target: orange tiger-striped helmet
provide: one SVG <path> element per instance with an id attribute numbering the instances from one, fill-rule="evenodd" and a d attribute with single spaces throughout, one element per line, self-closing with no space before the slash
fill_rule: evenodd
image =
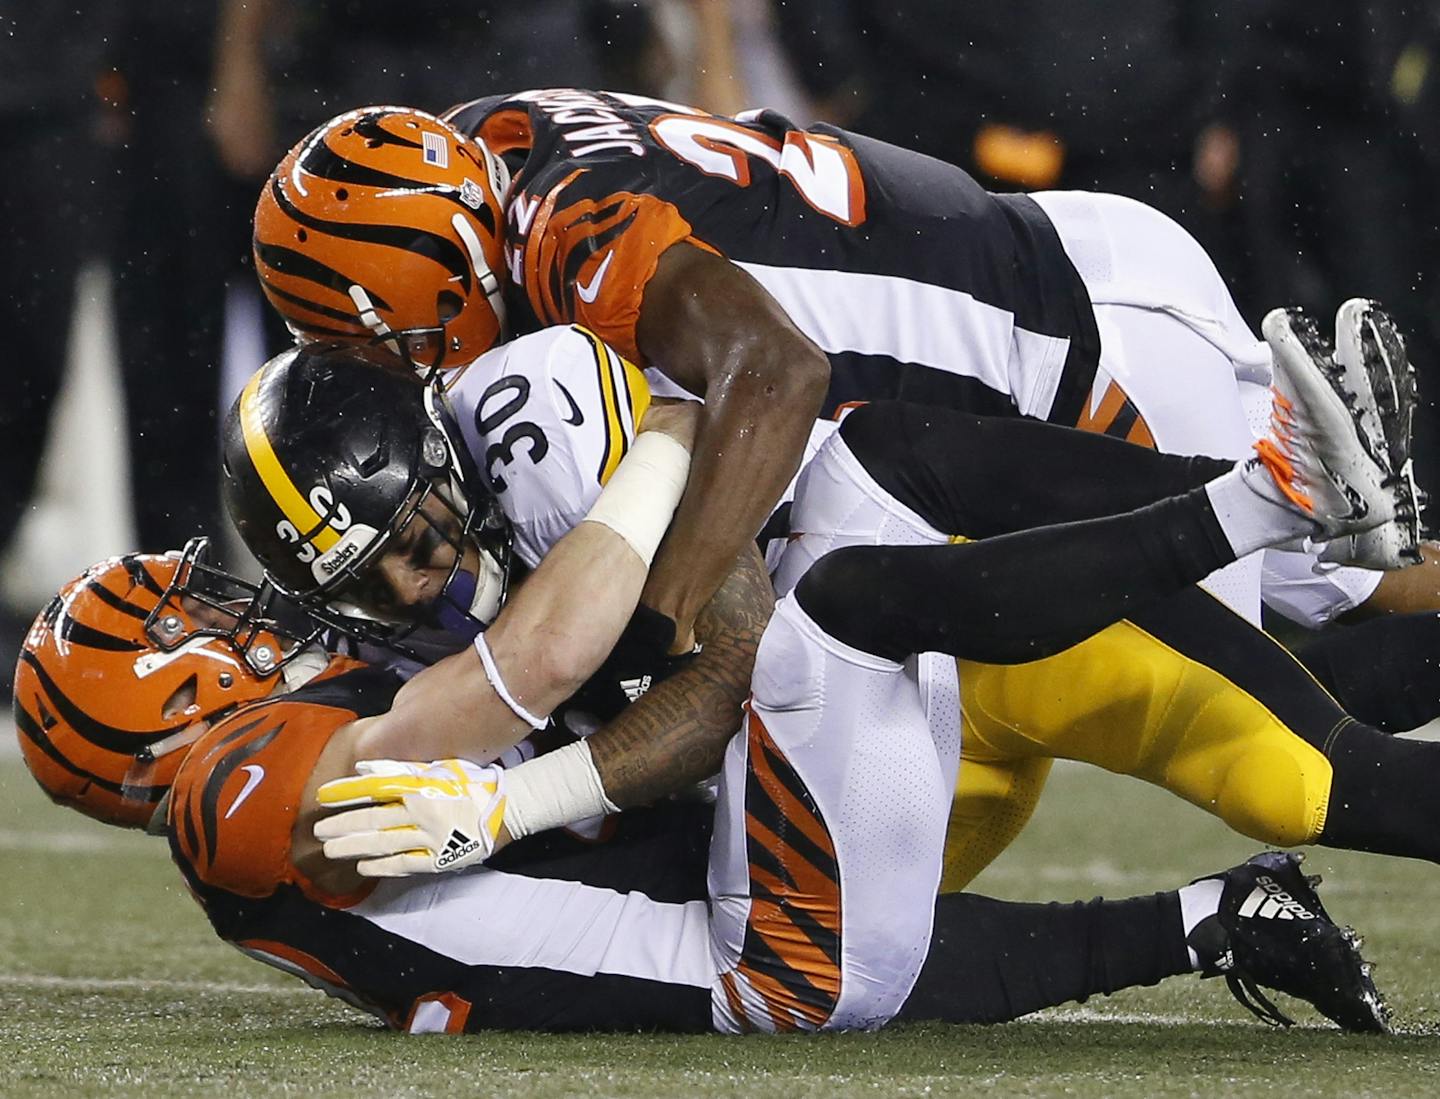
<path id="1" fill-rule="evenodd" d="M 505 338 L 503 228 L 508 169 L 483 144 L 423 111 L 378 105 L 348 112 L 322 125 L 289 152 L 266 183 L 255 210 L 254 259 L 264 293 L 299 338 L 382 341 L 422 372 L 465 365 Z"/>
<path id="2" fill-rule="evenodd" d="M 144 827 L 173 780 L 187 749 L 213 720 L 237 706 L 268 695 L 277 682 L 275 674 L 303 642 L 257 614 L 258 589 L 205 564 L 208 540 L 194 538 L 182 552 L 164 555 L 127 555 L 102 561 L 65 586 L 37 618 L 24 641 L 16 670 L 13 703 L 20 748 L 30 771 L 52 799 L 108 823 Z"/>

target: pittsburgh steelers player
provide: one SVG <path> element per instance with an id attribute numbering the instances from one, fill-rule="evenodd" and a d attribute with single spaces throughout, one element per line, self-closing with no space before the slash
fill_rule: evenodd
<path id="1" fill-rule="evenodd" d="M 934 724 L 954 723 L 960 708 L 986 737 L 967 757 L 988 781 L 996 770 L 1048 766 L 1047 745 L 1090 736 L 1122 761 L 1113 767 L 1163 785 L 1254 838 L 1277 844 L 1328 843 L 1435 858 L 1425 799 L 1399 793 L 1434 765 L 1426 749 L 1381 735 L 1348 717 L 1283 650 L 1204 593 L 1188 592 L 1048 659 L 1030 662 L 1050 672 L 1043 692 L 1016 695 L 1003 664 L 970 662 L 959 705 L 940 658 L 926 657 L 916 667 Z M 858 540 L 943 543 L 952 530 L 982 537 L 1009 532 L 1033 519 L 1070 522 L 1141 504 L 1199 482 L 1154 479 L 1157 455 L 1110 440 L 1065 438 L 1063 457 L 1047 450 L 1054 433 L 991 418 L 906 416 L 872 409 L 866 416 L 815 428 L 815 442 L 828 464 L 803 473 L 807 502 L 791 505 L 795 532 L 776 577 L 782 595 L 826 550 Z M 226 425 L 227 503 L 248 544 L 283 588 L 324 617 L 324 602 L 348 608 L 350 631 L 413 618 L 415 604 L 449 605 L 437 621 L 486 604 L 472 593 L 491 586 L 471 579 L 428 523 L 403 524 L 402 497 L 363 506 L 367 426 L 352 440 L 350 425 L 368 424 L 366 411 L 348 412 L 346 381 L 338 366 L 325 387 L 295 379 L 292 354 L 255 377 Z M 630 423 L 645 412 L 648 395 L 638 372 L 583 328 L 558 328 L 503 345 L 447 389 L 464 450 L 477 458 L 511 524 L 517 558 L 533 566 L 556 535 L 577 522 L 625 446 Z M 658 686 L 666 703 L 624 754 L 624 765 L 663 791 L 701 780 L 728 733 L 724 716 L 695 709 L 691 671 L 681 671 L 676 683 Z M 319 512 L 287 516 L 256 458 L 271 453 L 295 482 L 352 486 L 346 521 L 358 523 L 354 535 L 332 530 Z M 953 828 L 945 886 L 959 889 L 1004 849 L 1013 834 L 981 830 L 957 845 Z M 1299 364 L 1328 355 L 1314 330 L 1281 313 L 1272 320 L 1277 349 Z M 1008 449 L 1066 477 L 1002 479 L 983 449 L 1000 437 L 1028 439 Z M 311 529 L 346 567 L 319 571 L 286 532 Z M 924 592 L 924 572 L 897 577 L 892 593 L 902 614 L 943 594 Z M 963 776 L 955 816 L 988 814 L 995 799 L 968 795 Z M 873 503 L 856 504 L 848 478 L 828 469 L 860 465 Z M 712 752 L 683 753 L 681 727 L 710 730 Z M 393 552 L 363 554 L 377 530 L 396 532 Z M 1185 460 L 1201 480 L 1226 466 L 1222 460 Z M 647 673 L 610 669 L 637 693 Z M 1087 493 L 1074 488 L 1088 471 L 1094 481 Z M 993 743 L 1006 744 L 1008 755 L 986 756 Z M 928 469 L 946 470 L 939 482 L 925 476 Z M 1051 740 L 1026 741 L 1032 729 Z M 1403 466 L 1403 448 L 1388 459 Z"/>
<path id="2" fill-rule="evenodd" d="M 1201 967 L 1298 993 L 1350 1029 L 1382 1029 L 1385 1017 L 1352 938 L 1331 923 L 1291 857 L 1271 854 L 1171 893 L 1110 904 L 1030 907 L 956 895 L 933 902 L 959 745 L 946 724 L 936 735 L 900 656 L 923 648 L 972 659 L 1026 659 L 1051 652 L 1259 547 L 1307 534 L 1340 537 L 1393 518 L 1398 495 L 1362 442 L 1366 409 L 1353 415 L 1307 358 L 1295 376 L 1273 454 L 1239 465 L 1148 455 L 1156 480 L 1200 485 L 1140 509 L 958 545 L 851 545 L 821 557 L 779 607 L 761 642 L 743 728 L 727 750 L 709 862 L 709 908 L 691 857 L 688 889 L 674 877 L 675 827 L 628 834 L 589 852 L 582 870 L 557 836 L 538 836 L 577 808 L 602 813 L 630 800 L 624 776 L 612 783 L 584 741 L 505 769 L 484 765 L 535 727 L 619 635 L 685 482 L 685 447 L 646 439 L 655 409 L 581 522 L 559 539 L 470 647 L 413 677 L 407 685 L 350 660 L 287 652 L 259 609 L 194 585 L 199 547 L 176 557 L 105 561 L 61 593 L 28 635 L 15 698 L 25 758 L 52 796 L 113 820 L 141 821 L 169 789 L 166 823 L 177 860 L 221 937 L 411 1031 L 495 1027 L 787 1030 L 875 1028 L 895 1016 L 998 1020 L 1065 998 Z M 438 532 L 458 518 L 465 555 L 488 553 L 457 477 L 462 463 L 427 386 L 395 372 L 300 348 L 264 370 L 255 401 L 365 383 L 391 415 L 370 417 L 345 456 L 363 477 L 400 472 L 401 514 Z M 312 488 L 282 482 L 283 455 L 252 450 L 292 526 L 288 546 L 317 579 L 355 569 L 339 590 L 363 600 L 366 556 L 414 557 L 402 526 L 343 538 L 366 525 L 355 485 L 338 476 Z M 887 610 L 896 567 L 942 581 L 951 599 L 902 619 Z M 1042 446 L 1108 449 L 1105 441 L 1035 424 L 999 422 Z M 851 417 L 859 425 L 918 414 L 913 406 L 876 404 Z M 854 479 L 838 446 L 810 468 Z M 1067 578 L 1038 567 L 1060 551 L 1075 563 Z M 610 850 L 624 856 L 633 891 L 620 891 Z M 589 661 L 548 656 L 550 648 L 591 653 Z"/>
<path id="3" fill-rule="evenodd" d="M 750 535 L 761 528 L 803 454 L 814 414 L 857 400 L 891 396 L 1078 425 L 1172 452 L 1242 457 L 1266 411 L 1271 352 L 1245 326 L 1207 255 L 1177 225 L 1136 202 L 1103 195 L 989 196 L 958 168 L 825 126 L 801 132 L 770 112 L 736 121 L 631 96 L 561 90 L 474 101 L 438 120 L 396 107 L 343 114 L 299 143 L 266 185 L 256 210 L 256 266 L 267 295 L 301 337 L 388 340 L 428 367 L 461 369 L 502 335 L 561 320 L 582 322 L 642 368 L 653 393 L 706 397 L 694 481 L 641 602 L 677 624 L 675 650 L 688 649 L 687 621 Z M 1161 782 L 1199 771 L 1204 748 L 1187 736 L 1155 741 L 1146 753 L 1063 720 L 1027 729 L 1003 718 L 971 728 L 955 824 L 947 884 L 960 885 L 1007 843 L 1029 817 L 1055 756 L 1075 757 Z M 1207 579 L 1208 588 L 1256 622 L 1260 580 L 1270 604 L 1313 625 L 1348 611 L 1437 610 L 1435 565 L 1387 573 L 1331 567 L 1308 554 L 1267 552 Z M 1422 613 L 1378 626 L 1380 635 L 1331 638 L 1308 658 L 1350 706 L 1383 728 L 1409 728 L 1430 714 L 1411 699 L 1440 700 L 1440 677 L 1429 660 L 1440 618 Z M 1392 362 L 1397 386 L 1405 386 L 1404 346 L 1381 313 L 1354 301 L 1337 318 L 1337 358 Z M 1185 674 L 1166 665 L 1169 642 L 1111 663 L 1129 674 L 1097 687 L 1140 699 L 1158 662 L 1168 680 Z M 1420 553 L 1412 507 L 1371 535 L 1373 563 L 1389 566 Z M 1028 664 L 994 673 L 1005 698 L 1040 699 L 1042 668 Z M 1215 790 L 1180 789 L 1182 796 L 1213 803 Z M 1303 834 L 1310 825 L 1290 820 L 1286 834 Z"/>

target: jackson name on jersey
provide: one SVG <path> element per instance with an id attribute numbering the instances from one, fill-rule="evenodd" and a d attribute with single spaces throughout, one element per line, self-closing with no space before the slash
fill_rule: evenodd
<path id="1" fill-rule="evenodd" d="M 832 361 L 832 382 L 826 412 L 850 400 L 897 397 L 1076 423 L 1095 377 L 1100 342 L 1088 297 L 1050 222 L 1035 202 L 1025 196 L 989 194 L 959 167 L 823 124 L 804 131 L 770 110 L 724 119 L 688 107 L 627 95 L 556 88 L 476 100 L 448 111 L 446 120 L 481 139 L 512 166 L 513 182 L 506 209 L 511 306 L 523 326 L 581 323 L 630 360 L 645 366 L 635 335 L 644 289 L 665 249 L 683 241 L 726 257 L 755 278 Z"/>

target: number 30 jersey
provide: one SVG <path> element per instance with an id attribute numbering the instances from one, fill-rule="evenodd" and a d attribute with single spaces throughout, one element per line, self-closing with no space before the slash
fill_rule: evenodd
<path id="1" fill-rule="evenodd" d="M 630 447 L 652 398 L 675 389 L 657 370 L 642 371 L 583 326 L 567 325 L 541 330 L 498 347 L 470 364 L 445 391 L 465 446 L 485 476 L 513 528 L 515 552 L 532 569 L 557 540 L 583 520 L 600 491 Z M 812 428 L 804 460 L 813 456 L 837 424 L 819 420 Z M 795 488 L 793 480 L 782 499 L 777 515 L 786 515 Z M 770 536 L 761 535 L 768 555 Z"/>
<path id="2" fill-rule="evenodd" d="M 513 309 L 535 326 L 578 322 L 643 366 L 635 335 L 644 290 L 666 248 L 683 241 L 724 256 L 755 277 L 832 361 L 829 412 L 845 401 L 897 397 L 996 412 L 1015 411 L 1073 424 L 1093 380 L 1100 342 L 1086 292 L 1046 215 L 1026 196 L 990 194 L 954 165 L 828 126 L 803 131 L 769 110 L 729 120 L 677 105 L 621 94 L 556 89 L 476 100 L 452 109 L 445 118 L 516 165 L 507 205 L 506 247 Z"/>

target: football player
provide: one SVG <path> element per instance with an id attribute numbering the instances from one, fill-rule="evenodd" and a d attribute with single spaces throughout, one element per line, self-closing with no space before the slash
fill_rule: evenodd
<path id="1" fill-rule="evenodd" d="M 549 650 L 576 648 L 570 633 L 615 641 L 684 481 L 672 442 L 655 449 L 640 434 L 578 526 L 562 535 L 473 645 L 399 685 L 396 678 L 335 656 L 266 681 L 251 663 L 213 660 L 218 620 L 269 627 L 254 608 L 193 589 L 196 555 L 106 561 L 62 592 L 29 634 L 17 682 L 16 714 L 27 759 L 52 795 L 79 805 L 102 782 L 124 803 L 135 788 L 152 807 L 167 778 L 131 779 L 186 723 L 204 726 L 173 774 L 165 825 L 182 872 L 222 938 L 410 1031 L 530 1027 L 751 1031 L 875 1028 L 896 1016 L 991 1022 L 1066 999 L 1199 968 L 1302 995 L 1348 1029 L 1383 1029 L 1384 1013 L 1352 936 L 1332 924 L 1291 857 L 1271 854 L 1165 895 L 1071 907 L 1016 905 L 956 894 L 933 904 L 959 747 L 950 724 L 934 727 L 901 658 L 920 649 L 980 660 L 1024 660 L 1052 652 L 1262 546 L 1305 534 L 1345 535 L 1389 519 L 1396 505 L 1343 406 L 1318 371 L 1298 377 L 1275 453 L 1238 465 L 1153 456 L 1151 493 L 1163 483 L 1199 486 L 1130 511 L 963 544 L 877 545 L 867 474 L 848 464 L 843 425 L 810 469 L 849 483 L 860 514 L 832 533 L 855 540 L 811 566 L 764 631 L 742 729 L 726 751 L 705 892 L 673 821 L 627 833 L 578 859 L 547 828 L 631 802 L 634 776 L 603 773 L 585 741 L 504 769 L 484 764 L 551 712 L 565 683 Z M 303 396 L 337 377 L 365 381 L 393 406 L 347 455 L 363 478 L 412 469 L 401 488 L 409 524 L 342 543 L 365 520 L 345 503 L 359 494 L 341 477 L 325 483 L 328 499 L 289 480 L 283 455 L 250 437 L 248 453 L 300 536 L 288 542 L 317 579 L 367 560 L 342 586 L 364 614 L 377 552 L 427 574 L 436 557 L 404 542 L 412 522 L 472 561 L 484 548 L 464 530 L 469 511 L 444 432 L 414 380 L 300 350 L 266 371 L 257 391 Z M 1035 424 L 1000 423 L 1057 454 L 1106 442 Z M 850 420 L 860 425 L 918 413 L 913 406 L 873 405 Z M 107 665 L 109 690 L 80 706 L 72 692 Z M 579 554 L 605 575 L 604 594 L 579 581 Z M 985 447 L 991 461 L 1020 466 L 1016 448 Z M 1067 577 L 1039 567 L 1060 552 L 1074 564 Z M 107 755 L 79 756 L 103 729 Z M 408 432 L 397 410 L 418 410 Z"/>
<path id="2" fill-rule="evenodd" d="M 682 506 L 672 558 L 663 554 L 644 600 L 684 626 L 748 537 L 761 527 L 803 454 L 807 421 L 852 401 L 893 397 L 1080 426 L 1174 452 L 1243 458 L 1269 409 L 1270 353 L 1241 320 L 1213 264 L 1192 238 L 1162 214 L 1126 198 L 1087 194 L 991 195 L 955 166 L 823 125 L 804 131 L 766 110 L 731 119 L 631 95 L 554 88 L 474 100 L 437 119 L 397 107 L 366 108 L 339 116 L 296 145 L 265 186 L 256 210 L 256 266 L 267 296 L 300 336 L 394 340 L 427 367 L 462 368 L 501 337 L 547 324 L 580 322 L 649 374 L 655 392 L 706 397 L 694 490 Z M 1440 609 L 1436 575 L 1388 578 L 1318 567 L 1312 557 L 1271 555 L 1266 590 L 1279 608 L 1314 624 L 1356 607 Z M 1206 583 L 1256 622 L 1261 561 L 1255 557 Z M 1416 517 L 1408 508 L 1398 525 L 1372 533 L 1372 561 L 1382 565 L 1418 555 Z M 1345 318 L 1342 332 L 1380 353 L 1401 353 L 1355 318 Z"/>
<path id="3" fill-rule="evenodd" d="M 643 369 L 656 394 L 703 394 L 707 405 L 693 489 L 641 602 L 678 623 L 676 650 L 687 648 L 686 622 L 745 539 L 762 525 L 803 452 L 812 411 L 886 395 L 1071 424 L 1173 452 L 1242 457 L 1268 410 L 1269 349 L 1248 331 L 1205 252 L 1173 222 L 1137 202 L 1100 194 L 988 195 L 958 168 L 825 126 L 800 131 L 769 111 L 735 121 L 639 98 L 561 89 L 479 100 L 437 119 L 394 108 L 361 109 L 321 127 L 282 161 L 256 206 L 256 266 L 268 297 L 301 336 L 392 340 L 423 364 L 458 370 L 502 334 L 556 321 L 581 321 Z M 1029 816 L 1057 754 L 1164 780 L 1189 768 L 1162 753 L 1142 760 L 1084 725 L 1047 721 L 1044 735 L 993 724 L 965 740 L 978 765 L 963 771 L 953 850 L 984 849 L 957 862 L 947 880 L 956 884 L 1005 845 Z M 1387 574 L 1338 568 L 1298 553 L 1266 553 L 1206 579 L 1208 588 L 1257 623 L 1261 579 L 1270 605 L 1314 625 L 1351 610 L 1440 610 L 1435 565 Z M 1408 700 L 1440 698 L 1440 675 L 1429 661 L 1440 619 L 1430 613 L 1384 626 L 1386 661 L 1370 636 L 1332 638 L 1309 658 L 1375 723 L 1402 729 L 1423 716 Z M 1380 314 L 1358 301 L 1337 317 L 1337 356 L 1352 369 L 1366 357 L 1393 363 L 1397 385 L 1406 377 L 1402 343 Z M 1416 554 L 1415 506 L 1407 504 L 1398 523 L 1368 535 L 1378 565 Z M 1042 698 L 1038 666 L 1005 672 L 1012 697 Z"/>
<path id="4" fill-rule="evenodd" d="M 962 708 L 974 734 L 955 807 L 945 886 L 959 889 L 1006 847 L 1033 806 L 1046 771 L 1056 749 L 1083 759 L 1086 738 L 1105 748 L 1101 763 L 1162 785 L 1255 838 L 1278 844 L 1329 843 L 1436 858 L 1423 799 L 1391 796 L 1432 754 L 1350 720 L 1281 648 L 1200 592 L 1189 592 L 1046 660 L 965 665 L 972 689 L 959 698 L 945 660 L 926 657 L 918 666 L 934 725 L 956 724 Z M 813 432 L 827 463 L 805 470 L 806 504 L 792 506 L 794 536 L 776 579 L 783 594 L 823 552 L 848 539 L 942 543 L 956 533 L 986 538 L 1034 521 L 1087 519 L 1187 488 L 1227 467 L 1222 460 L 1169 460 L 1104 438 L 1049 443 L 1054 434 L 1027 423 L 875 407 Z M 419 396 L 376 367 L 367 381 L 344 357 L 289 353 L 257 375 L 226 424 L 227 500 L 252 549 L 289 591 L 324 616 L 323 602 L 346 607 L 352 632 L 369 621 L 405 622 L 438 592 L 476 590 L 462 563 L 427 522 L 404 524 L 411 511 L 403 494 L 375 498 L 363 520 L 365 550 L 351 556 L 347 576 L 303 564 L 304 548 L 276 534 L 296 525 L 333 539 L 318 516 L 287 518 L 281 499 L 254 473 L 259 455 L 293 470 L 295 480 L 357 487 L 347 508 L 360 515 L 369 428 L 374 412 L 340 416 L 358 393 L 382 384 L 396 395 L 373 402 L 377 411 Z M 512 342 L 490 353 L 448 389 L 465 449 L 481 462 L 512 525 L 516 556 L 533 566 L 550 542 L 583 514 L 650 398 L 639 373 L 585 329 L 557 328 Z M 667 699 L 651 735 L 667 746 L 654 762 L 659 790 L 703 779 L 706 753 L 676 751 L 675 726 L 704 719 L 685 682 L 660 686 Z M 1272 323 L 1278 345 L 1299 370 L 1324 355 L 1313 330 L 1279 314 Z M 1066 476 L 999 478 L 1008 466 L 985 457 L 991 445 Z M 928 599 L 915 572 L 890 593 L 905 614 Z M 841 469 L 858 465 L 876 503 L 858 504 Z M 641 772 L 653 764 L 642 735 L 628 765 Z M 372 532 L 392 530 L 404 553 L 387 553 Z M 645 673 L 614 671 L 637 694 Z M 1018 803 L 1017 792 L 1030 795 L 1019 818 L 998 810 Z M 1346 384 L 1371 393 L 1369 378 L 1358 373 Z M 1406 460 L 1402 445 L 1385 460 L 1398 468 Z M 1080 492 L 1074 482 L 1088 472 L 1094 483 Z M 1389 418 L 1400 437 L 1406 434 L 1402 415 Z M 938 487 L 925 471 L 946 471 Z M 849 526 L 868 513 L 868 528 Z"/>

